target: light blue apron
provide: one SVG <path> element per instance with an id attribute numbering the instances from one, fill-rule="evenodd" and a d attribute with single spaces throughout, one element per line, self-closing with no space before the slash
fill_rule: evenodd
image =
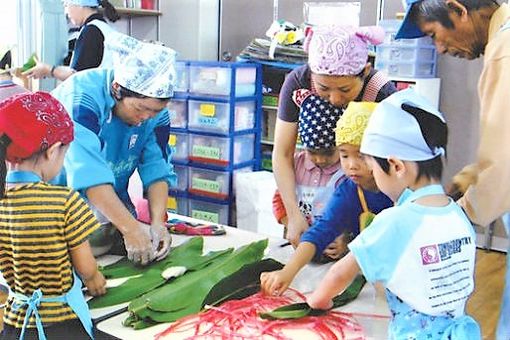
<path id="1" fill-rule="evenodd" d="M 469 340 L 480 339 L 481 334 L 479 325 L 473 318 L 468 315 L 463 315 L 456 318 L 449 316 L 435 316 L 429 315 L 419 312 L 403 301 L 390 291 L 386 290 L 387 301 L 394 319 L 390 325 L 389 334 L 389 339 L 401 339 L 404 335 L 408 338 L 417 339 L 465 340 Z M 429 185 L 414 191 L 407 189 L 400 196 L 396 204 L 398 207 L 412 202 L 421 197 L 438 194 L 444 194 L 444 189 L 439 185 Z M 416 330 L 416 334 L 410 334 L 410 330 Z"/>
<path id="2" fill-rule="evenodd" d="M 510 213 L 506 213 L 502 218 L 503 218 L 504 225 L 509 239 L 509 246 L 507 252 L 507 261 L 505 282 L 499 320 L 496 335 L 497 340 L 510 340 L 510 217 Z M 510 29 L 510 21 L 507 21 L 501 28 L 499 32 Z"/>
<path id="3" fill-rule="evenodd" d="M 315 186 L 297 185 L 297 196 L 298 204 L 302 213 L 310 224 L 322 215 L 322 211 L 337 187 L 337 183 L 344 175 L 343 171 L 340 169 L 334 173 L 326 185 L 327 186 Z"/>
<path id="4" fill-rule="evenodd" d="M 38 307 L 41 302 L 57 302 L 66 303 L 78 317 L 84 328 L 93 340 L 93 326 L 92 321 L 88 307 L 82 292 L 82 282 L 73 270 L 73 285 L 69 291 L 63 295 L 54 297 L 44 297 L 40 288 L 35 290 L 30 297 L 23 294 L 10 291 L 10 296 L 14 297 L 14 302 L 12 306 L 13 311 L 23 306 L 27 305 L 27 309 L 20 338 L 20 340 L 23 340 L 24 336 L 30 318 L 33 313 L 35 318 L 38 334 L 40 340 L 46 340 L 44 329 L 38 310 Z M 15 171 L 7 173 L 6 183 L 22 183 L 41 182 L 41 178 L 34 173 L 22 171 Z"/>

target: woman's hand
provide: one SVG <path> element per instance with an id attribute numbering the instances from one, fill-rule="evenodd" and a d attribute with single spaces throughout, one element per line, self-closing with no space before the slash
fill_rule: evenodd
<path id="1" fill-rule="evenodd" d="M 106 281 L 102 273 L 98 270 L 97 270 L 93 276 L 88 279 L 82 279 L 90 295 L 95 296 L 104 295 L 106 292 Z"/>
<path id="2" fill-rule="evenodd" d="M 36 58 L 34 57 L 35 62 L 36 60 L 36 66 L 33 67 L 22 73 L 22 75 L 27 77 L 30 78 L 37 79 L 41 79 L 49 77 L 51 77 L 52 66 L 44 63 L 40 61 Z"/>
<path id="3" fill-rule="evenodd" d="M 283 294 L 287 289 L 292 282 L 292 280 L 295 278 L 283 269 L 271 272 L 263 272 L 260 277 L 261 283 L 261 289 L 264 294 L 269 295 L 273 295 L 278 296 Z"/>
<path id="4" fill-rule="evenodd" d="M 155 260 L 158 261 L 166 257 L 170 250 L 171 240 L 172 242 L 171 236 L 168 230 L 164 225 L 160 224 L 153 224 L 150 230 L 152 239 L 152 243 L 153 249 L 155 253 Z"/>
<path id="5" fill-rule="evenodd" d="M 146 265 L 155 259 L 155 252 L 153 249 L 151 239 L 151 226 L 143 223 L 138 223 L 138 228 L 130 228 L 128 232 L 123 235 L 128 258 L 128 259 L 136 264 Z"/>
<path id="6" fill-rule="evenodd" d="M 299 244 L 301 235 L 308 229 L 309 225 L 307 221 L 303 215 L 299 212 L 293 216 L 288 215 L 288 219 L 286 239 L 289 240 L 295 249 Z"/>

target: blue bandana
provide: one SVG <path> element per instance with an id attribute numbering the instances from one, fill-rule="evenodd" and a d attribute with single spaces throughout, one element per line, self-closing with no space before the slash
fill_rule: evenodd
<path id="1" fill-rule="evenodd" d="M 100 5 L 100 1 L 98 0 L 63 0 L 64 5 L 75 5 L 85 7 L 97 7 Z"/>

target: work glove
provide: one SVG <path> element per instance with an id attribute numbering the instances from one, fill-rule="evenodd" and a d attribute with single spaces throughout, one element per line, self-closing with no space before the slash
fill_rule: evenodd
<path id="1" fill-rule="evenodd" d="M 143 223 L 138 223 L 138 228 L 135 230 L 131 230 L 130 232 L 123 235 L 128 258 L 131 261 L 136 264 L 146 265 L 155 259 L 155 252 L 152 246 L 151 239 L 152 238 L 151 231 L 151 226 Z"/>
<path id="2" fill-rule="evenodd" d="M 152 248 L 154 252 L 154 256 L 156 261 L 158 261 L 166 257 L 170 250 L 171 241 L 171 236 L 168 230 L 165 225 L 159 224 L 153 224 L 150 229 L 150 233 L 152 241 Z"/>

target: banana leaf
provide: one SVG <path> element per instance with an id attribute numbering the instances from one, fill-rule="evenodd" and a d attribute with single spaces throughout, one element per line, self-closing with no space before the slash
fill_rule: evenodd
<path id="1" fill-rule="evenodd" d="M 283 264 L 273 259 L 264 259 L 264 260 L 243 266 L 240 270 L 225 278 L 220 281 L 211 289 L 203 302 L 202 307 L 206 305 L 218 305 L 229 300 L 238 299 L 242 299 L 252 295 L 260 291 L 260 273 L 283 269 Z"/>
<path id="2" fill-rule="evenodd" d="M 263 319 L 271 320 L 282 319 L 298 319 L 307 316 L 316 316 L 324 314 L 328 311 L 313 309 L 306 303 L 296 303 L 277 308 L 270 312 L 260 313 L 259 316 Z M 358 296 L 367 280 L 362 275 L 358 275 L 355 279 L 344 292 L 333 299 L 333 309 L 344 305 L 355 299 Z"/>
<path id="3" fill-rule="evenodd" d="M 130 317 L 123 324 L 139 329 L 156 322 L 173 322 L 180 318 L 200 311 L 205 299 L 213 287 L 224 278 L 234 273 L 247 264 L 259 261 L 262 259 L 268 240 L 262 240 L 241 247 L 232 253 L 213 262 L 201 270 L 188 273 L 132 301 L 129 306 Z"/>
<path id="4" fill-rule="evenodd" d="M 24 72 L 36 66 L 36 55 L 37 54 L 33 53 L 21 68 L 21 72 Z"/>
<path id="5" fill-rule="evenodd" d="M 89 308 L 99 308 L 116 305 L 122 303 L 129 302 L 145 293 L 153 290 L 166 283 L 166 281 L 161 274 L 166 268 L 177 265 L 184 266 L 190 271 L 199 269 L 206 266 L 219 258 L 226 256 L 233 252 L 232 248 L 220 251 L 211 252 L 203 256 L 201 256 L 203 241 L 200 237 L 189 241 L 174 249 L 162 263 L 157 263 L 145 268 L 143 272 L 138 272 L 138 268 L 132 264 L 124 262 L 118 265 L 117 268 L 109 268 L 119 277 L 125 277 L 124 273 L 118 270 L 120 268 L 125 268 L 126 272 L 136 272 L 143 275 L 128 280 L 119 286 L 107 289 L 107 294 L 94 298 L 89 301 Z"/>
<path id="6" fill-rule="evenodd" d="M 135 265 L 126 258 L 124 258 L 113 264 L 99 268 L 107 280 L 108 279 L 113 279 L 133 276 L 142 274 L 149 268 L 163 269 L 169 266 L 169 264 L 175 265 L 185 262 L 192 255 L 200 256 L 202 254 L 204 241 L 202 237 L 195 237 L 176 247 L 171 249 L 168 256 L 164 259 L 160 261 L 144 267 Z"/>

